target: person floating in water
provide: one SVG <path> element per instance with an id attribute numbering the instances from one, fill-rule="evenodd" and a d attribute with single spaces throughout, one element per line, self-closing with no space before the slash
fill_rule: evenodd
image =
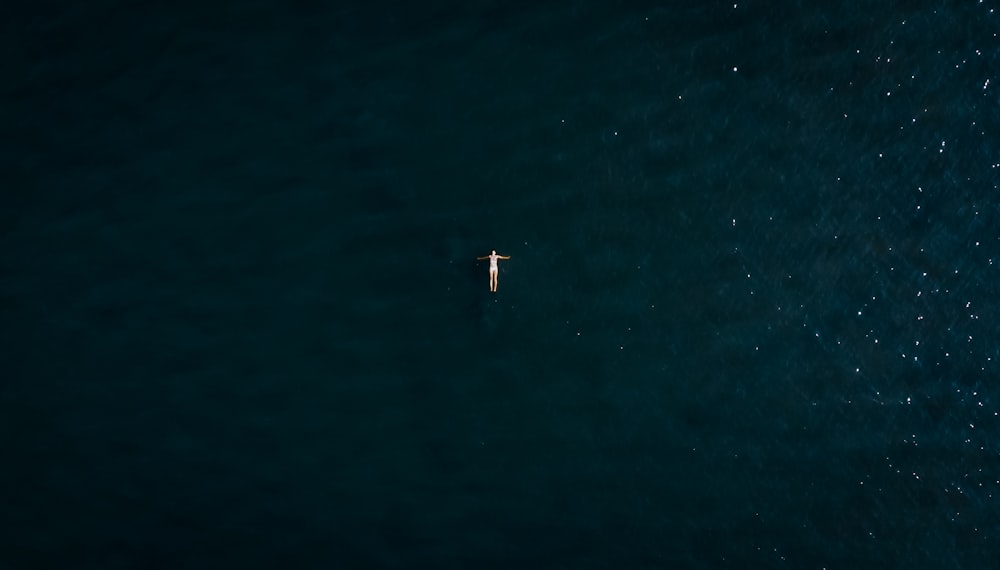
<path id="1" fill-rule="evenodd" d="M 477 260 L 483 260 L 490 259 L 490 265 L 489 271 L 490 277 L 490 290 L 495 293 L 497 289 L 498 279 L 498 259 L 508 260 L 511 256 L 502 256 L 497 254 L 495 250 L 492 250 L 491 254 L 487 256 L 477 257 Z"/>

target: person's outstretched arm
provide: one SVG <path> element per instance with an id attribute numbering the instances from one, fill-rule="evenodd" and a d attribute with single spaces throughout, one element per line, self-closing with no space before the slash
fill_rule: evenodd
<path id="1" fill-rule="evenodd" d="M 481 256 L 476 258 L 478 260 L 484 260 L 489 259 L 489 256 Z"/>
<path id="2" fill-rule="evenodd" d="M 512 258 L 509 256 L 498 256 L 499 259 L 507 260 Z"/>

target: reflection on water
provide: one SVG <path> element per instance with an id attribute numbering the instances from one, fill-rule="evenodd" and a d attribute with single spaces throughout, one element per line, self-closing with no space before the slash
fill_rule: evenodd
<path id="1" fill-rule="evenodd" d="M 27 490 L 9 501 L 10 555 L 27 566 L 140 565 L 153 556 L 184 566 L 211 556 L 267 562 L 309 556 L 310 562 L 407 567 L 452 560 L 592 566 L 769 567 L 911 566 L 980 569 L 994 558 L 998 407 L 989 378 L 995 373 L 996 151 L 996 14 L 986 3 L 817 7 L 745 3 L 673 9 L 590 6 L 518 10 L 482 1 L 453 12 L 246 6 L 241 13 L 177 11 L 169 17 L 95 7 L 86 14 L 26 17 L 9 98 L 11 208 L 0 213 L 1 291 L 11 307 L 0 362 L 11 378 L 0 396 L 12 413 L 5 487 Z M 477 256 L 495 247 L 506 255 L 495 296 Z"/>

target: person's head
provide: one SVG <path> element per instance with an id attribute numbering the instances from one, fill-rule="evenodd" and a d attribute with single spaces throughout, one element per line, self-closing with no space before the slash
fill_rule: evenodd
<path id="1" fill-rule="evenodd" d="M 496 253 L 495 249 L 493 250 L 492 250 L 491 254 L 495 255 Z"/>

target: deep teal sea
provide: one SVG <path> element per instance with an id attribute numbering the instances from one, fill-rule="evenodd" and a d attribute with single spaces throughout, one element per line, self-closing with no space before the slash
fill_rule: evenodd
<path id="1" fill-rule="evenodd" d="M 377 569 L 994 569 L 1000 553 L 1000 6 L 993 0 L 607 2 L 310 2 L 135 3 L 101 1 L 8 9 L 1 30 L 0 370 L 0 569 L 372 568 Z M 487 253 L 501 253 L 498 293 L 489 292 Z"/>

